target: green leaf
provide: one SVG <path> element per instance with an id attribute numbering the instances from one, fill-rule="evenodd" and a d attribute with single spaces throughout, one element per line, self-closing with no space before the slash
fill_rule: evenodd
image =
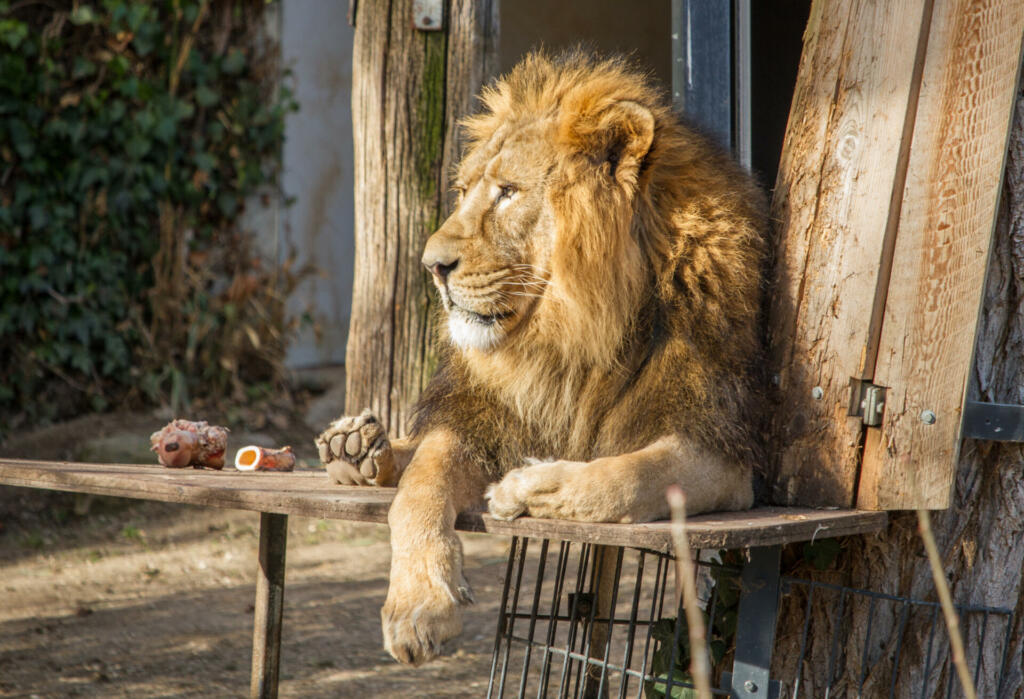
<path id="1" fill-rule="evenodd" d="M 837 557 L 841 549 L 839 540 L 834 538 L 829 538 L 816 541 L 812 543 L 806 543 L 803 547 L 803 555 L 804 559 L 818 570 L 824 570 L 830 567 Z"/>
<path id="2" fill-rule="evenodd" d="M 71 12 L 69 18 L 72 23 L 78 25 L 83 25 L 97 22 L 99 18 L 90 5 L 80 5 Z"/>
<path id="3" fill-rule="evenodd" d="M 72 79 L 79 79 L 93 75 L 96 71 L 96 65 L 91 61 L 81 56 L 76 56 L 73 63 L 73 66 L 71 75 Z"/>
<path id="4" fill-rule="evenodd" d="M 220 100 L 219 96 L 216 92 L 204 85 L 199 85 L 195 91 L 195 98 L 197 103 L 201 106 L 206 107 L 210 107 L 216 104 Z"/>
<path id="5" fill-rule="evenodd" d="M 244 55 L 241 50 L 236 48 L 231 50 L 221 63 L 221 68 L 223 72 L 229 75 L 234 75 L 240 73 L 245 66 L 246 60 Z"/>
<path id="6" fill-rule="evenodd" d="M 4 19 L 0 21 L 0 39 L 12 49 L 17 49 L 28 36 L 29 29 L 27 24 L 18 20 L 12 19 Z"/>
<path id="7" fill-rule="evenodd" d="M 199 152 L 194 156 L 193 161 L 198 168 L 206 172 L 211 172 L 216 166 L 216 158 L 207 152 Z"/>

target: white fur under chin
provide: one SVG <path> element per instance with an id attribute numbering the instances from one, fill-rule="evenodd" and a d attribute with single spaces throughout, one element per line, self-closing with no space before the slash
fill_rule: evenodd
<path id="1" fill-rule="evenodd" d="M 497 345 L 505 335 L 499 323 L 485 324 L 472 319 L 455 310 L 449 312 L 448 321 L 448 329 L 451 340 L 456 347 L 465 350 L 473 349 L 481 351 L 488 351 Z"/>

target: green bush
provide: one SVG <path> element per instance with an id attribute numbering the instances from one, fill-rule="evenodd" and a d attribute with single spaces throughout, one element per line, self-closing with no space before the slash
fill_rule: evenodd
<path id="1" fill-rule="evenodd" d="M 281 86 L 275 49 L 262 35 L 264 2 L 141 2 L 104 0 L 92 4 L 0 2 L 0 369 L 0 425 L 58 417 L 85 409 L 103 409 L 112 404 L 173 401 L 179 408 L 192 396 L 236 398 L 248 384 L 277 380 L 288 327 L 281 304 L 293 277 L 289 269 L 262 262 L 237 224 L 246 200 L 273 187 L 278 174 L 285 113 L 297 107 Z"/>

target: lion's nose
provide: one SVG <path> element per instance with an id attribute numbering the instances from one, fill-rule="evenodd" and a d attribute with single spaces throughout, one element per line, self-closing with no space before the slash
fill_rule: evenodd
<path id="1" fill-rule="evenodd" d="M 440 282 L 445 283 L 451 271 L 455 269 L 458 264 L 459 260 L 457 259 L 448 263 L 441 262 L 425 263 L 433 275 L 438 278 Z"/>

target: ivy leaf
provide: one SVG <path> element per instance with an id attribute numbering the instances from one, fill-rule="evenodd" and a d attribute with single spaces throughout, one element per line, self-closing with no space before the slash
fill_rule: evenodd
<path id="1" fill-rule="evenodd" d="M 80 5 L 72 11 L 69 18 L 72 23 L 79 26 L 97 22 L 99 18 L 90 5 Z"/>
<path id="2" fill-rule="evenodd" d="M 224 59 L 221 65 L 223 72 L 229 75 L 234 75 L 241 72 L 245 65 L 245 57 L 241 50 L 237 49 L 232 49 Z"/>
<path id="3" fill-rule="evenodd" d="M 79 79 L 91 76 L 96 72 L 96 66 L 92 61 L 80 56 L 76 56 L 74 60 L 71 77 L 74 79 Z"/>
<path id="4" fill-rule="evenodd" d="M 207 152 L 200 152 L 195 155 L 193 159 L 196 167 L 205 172 L 211 172 L 216 166 L 216 158 Z"/>
<path id="5" fill-rule="evenodd" d="M 824 570 L 830 567 L 837 557 L 840 551 L 841 547 L 838 539 L 832 538 L 828 538 L 812 543 L 808 543 L 803 546 L 803 556 L 805 560 L 811 564 L 818 570 Z"/>
<path id="6" fill-rule="evenodd" d="M 13 19 L 0 20 L 0 38 L 12 49 L 17 49 L 28 35 L 28 26 L 26 23 Z"/>
<path id="7" fill-rule="evenodd" d="M 195 99 L 198 104 L 203 107 L 210 107 L 216 104 L 220 99 L 217 93 L 205 85 L 199 85 L 195 91 Z"/>

